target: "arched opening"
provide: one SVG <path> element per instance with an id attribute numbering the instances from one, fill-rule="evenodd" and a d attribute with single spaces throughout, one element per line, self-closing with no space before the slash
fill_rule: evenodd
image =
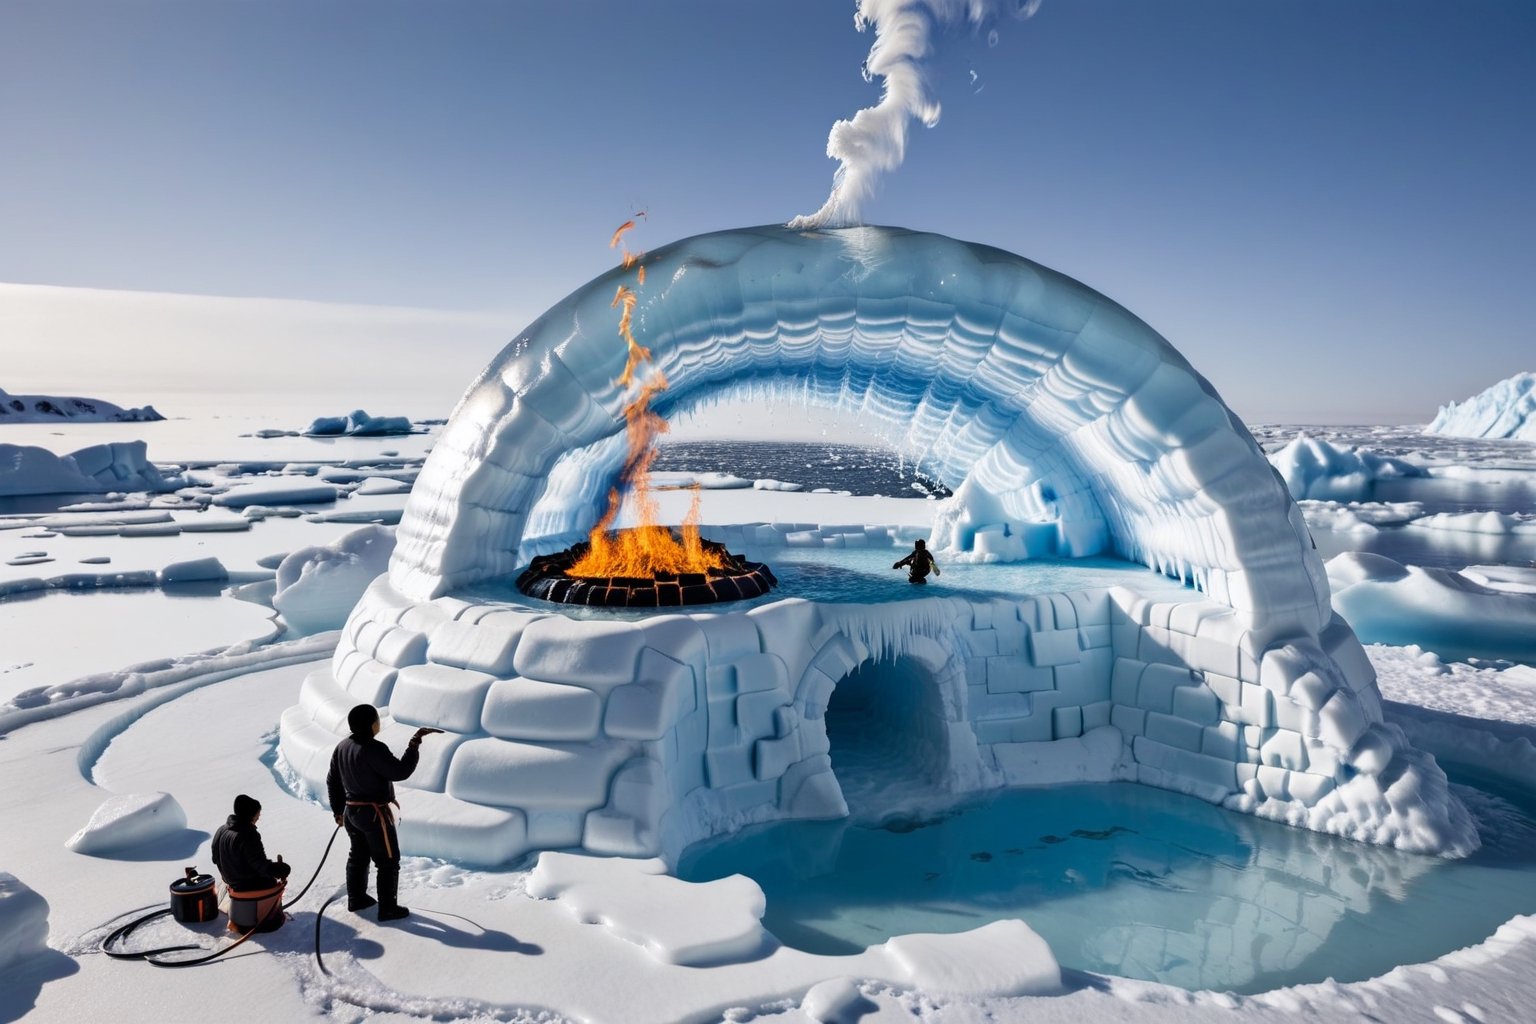
<path id="1" fill-rule="evenodd" d="M 827 704 L 825 723 L 833 768 L 853 817 L 883 818 L 919 807 L 925 796 L 943 793 L 949 773 L 948 729 L 934 671 L 915 657 L 869 659 L 856 667 L 837 683 Z"/>

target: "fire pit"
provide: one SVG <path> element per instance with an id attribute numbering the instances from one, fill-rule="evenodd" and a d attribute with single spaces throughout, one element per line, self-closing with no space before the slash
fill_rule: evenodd
<path id="1" fill-rule="evenodd" d="M 768 592 L 778 581 L 766 564 L 748 561 L 716 542 L 701 539 L 700 544 L 718 565 L 701 572 L 673 572 L 658 570 L 648 576 L 573 576 L 569 571 L 589 554 L 590 544 L 583 541 L 561 552 L 536 558 L 515 582 L 519 590 L 529 596 L 558 603 L 604 607 L 640 608 L 688 606 L 754 598 Z"/>

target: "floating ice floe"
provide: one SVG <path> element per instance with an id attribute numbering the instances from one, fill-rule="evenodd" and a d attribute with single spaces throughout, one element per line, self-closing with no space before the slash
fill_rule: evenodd
<path id="1" fill-rule="evenodd" d="M 1536 659 L 1536 594 L 1508 586 L 1506 581 L 1522 584 L 1535 581 L 1526 574 L 1501 568 L 1497 573 L 1452 571 L 1440 568 L 1402 565 L 1389 557 L 1370 553 L 1350 552 L 1333 557 L 1326 565 L 1335 607 L 1364 641 L 1391 644 L 1419 644 L 1447 657 Z M 1490 587 L 1489 579 L 1505 585 Z"/>
<path id="2" fill-rule="evenodd" d="M 1303 499 L 1297 502 L 1309 527 L 1334 532 L 1375 532 L 1379 527 L 1405 524 L 1423 515 L 1423 504 L 1418 502 L 1346 502 Z"/>
<path id="3" fill-rule="evenodd" d="M 1460 513 L 1441 513 L 1414 519 L 1409 525 L 1415 528 L 1503 536 L 1525 535 L 1536 536 L 1536 514 L 1507 514 L 1494 511 Z"/>
<path id="4" fill-rule="evenodd" d="M 492 362 L 460 404 L 413 487 L 387 574 L 374 581 L 348 619 L 331 665 L 314 670 L 281 723 L 280 751 L 299 779 L 317 787 L 353 703 L 386 706 L 385 736 L 403 739 L 416 726 L 445 728 L 405 788 L 404 850 L 489 865 L 547 848 L 672 859 L 688 843 L 760 821 L 846 815 L 825 717 L 836 690 L 862 671 L 891 689 L 892 728 L 912 738 L 911 760 L 947 793 L 1093 777 L 1139 781 L 1308 828 L 1421 852 L 1461 856 L 1478 846 L 1475 828 L 1437 766 L 1384 721 L 1371 667 L 1351 627 L 1329 607 L 1328 579 L 1290 494 L 1247 431 L 1187 362 L 1141 320 L 1075 281 L 1003 251 L 891 228 L 802 233 L 759 227 L 693 238 L 650 253 L 634 331 L 671 384 L 653 407 L 664 415 L 727 393 L 799 400 L 862 412 L 902 433 L 895 441 L 956 492 L 947 543 L 971 554 L 1115 555 L 1193 584 L 1186 600 L 1151 599 L 1122 588 L 985 600 L 938 596 L 871 606 L 784 599 L 761 606 L 615 620 L 498 601 L 495 590 L 547 538 L 581 534 L 596 523 L 623 452 L 625 348 L 613 342 L 611 299 L 622 270 L 598 278 L 551 309 Z M 1308 485 L 1358 476 L 1350 485 L 1416 468 L 1298 441 L 1287 458 Z M 865 526 L 835 534 L 869 541 Z"/>
<path id="5" fill-rule="evenodd" d="M 414 430 L 408 417 L 398 416 L 375 417 L 359 409 L 345 416 L 317 418 L 303 431 L 304 435 L 319 437 L 347 436 L 352 437 L 377 437 L 410 434 Z"/>
<path id="6" fill-rule="evenodd" d="M 110 491 L 169 491 L 180 485 L 180 478 L 169 478 L 147 460 L 147 445 L 143 440 L 94 445 L 61 457 L 41 447 L 0 443 L 0 496 L 78 493 L 98 493 Z"/>
<path id="7" fill-rule="evenodd" d="M 1461 403 L 1452 402 L 1440 408 L 1435 418 L 1425 429 L 1426 433 L 1476 438 L 1497 438 L 1536 441 L 1536 373 L 1524 372 L 1503 380 Z"/>
<path id="8" fill-rule="evenodd" d="M 1489 589 L 1521 594 L 1536 594 L 1536 566 L 1484 565 L 1472 565 L 1461 570 L 1460 574 L 1476 583 Z"/>
<path id="9" fill-rule="evenodd" d="M 237 485 L 213 497 L 212 504 L 232 508 L 245 509 L 253 506 L 266 507 L 285 505 L 297 505 L 334 502 L 343 492 L 337 486 L 304 478 L 284 477 L 271 477 Z"/>
<path id="10" fill-rule="evenodd" d="M 160 585 L 199 582 L 222 582 L 229 579 L 229 572 L 217 557 L 209 556 L 203 558 L 177 562 L 167 565 L 156 574 Z"/>
<path id="11" fill-rule="evenodd" d="M 93 813 L 89 821 L 66 842 L 66 848 L 80 854 L 105 855 L 122 852 L 182 833 L 187 827 L 187 818 L 180 804 L 167 792 L 115 795 L 104 801 Z"/>
<path id="12" fill-rule="evenodd" d="M 1372 486 L 1379 480 L 1426 475 L 1423 468 L 1405 460 L 1376 454 L 1367 449 L 1341 448 L 1301 431 L 1288 445 L 1268 456 L 1294 498 L 1341 501 L 1362 501 L 1369 498 Z"/>

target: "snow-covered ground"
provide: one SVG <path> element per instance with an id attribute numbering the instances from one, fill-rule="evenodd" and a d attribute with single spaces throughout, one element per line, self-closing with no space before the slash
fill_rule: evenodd
<path id="1" fill-rule="evenodd" d="M 262 800 L 265 842 L 307 878 L 333 829 L 326 809 L 294 795 L 274 754 L 278 715 L 296 702 L 304 676 L 333 649 L 320 581 L 346 589 L 375 562 L 377 537 L 352 534 L 370 519 L 393 522 L 433 435 L 336 439 L 240 436 L 301 421 L 246 416 L 217 424 L 173 420 L 107 436 L 118 424 L 17 427 L 3 437 L 63 454 L 106 440 L 148 439 L 150 458 L 190 474 L 170 493 L 87 500 L 81 510 L 12 505 L 0 526 L 0 654 L 0 700 L 26 694 L 0 710 L 0 762 L 9 784 L 0 798 L 0 1019 L 161 1021 L 243 1002 L 268 1019 L 681 1021 L 685 1020 L 1046 1021 L 1363 1020 L 1484 1022 L 1527 1019 L 1536 999 L 1536 918 L 1516 916 L 1479 945 L 1366 982 L 1304 985 L 1251 996 L 1196 991 L 1067 970 L 1025 921 L 950 935 L 894 937 L 853 956 L 814 955 L 779 945 L 761 929 L 762 893 L 753 882 L 686 884 L 645 863 L 546 856 L 508 870 L 480 871 L 422 858 L 407 860 L 402 889 L 414 916 L 394 927 L 331 906 L 317 926 L 325 971 L 314 957 L 318 911 L 341 885 L 341 855 L 334 850 L 288 926 L 214 968 L 172 972 L 110 961 L 94 951 L 108 919 L 161 900 L 184 863 L 208 868 L 208 838 L 238 791 Z M 1372 613 L 1412 609 L 1400 646 L 1368 647 L 1392 721 L 1429 752 L 1536 792 L 1536 670 L 1499 659 L 1485 625 L 1536 634 L 1526 575 L 1513 557 L 1477 567 L 1465 525 L 1509 525 L 1500 542 L 1520 544 L 1536 481 L 1532 447 L 1429 437 L 1386 428 L 1311 433 L 1340 452 L 1361 444 L 1424 471 L 1376 473 L 1385 462 L 1341 460 L 1313 446 L 1307 472 L 1327 500 L 1304 506 L 1315 536 L 1357 552 L 1391 539 L 1393 567 L 1369 559 L 1330 563 L 1336 593 L 1355 591 Z M 722 465 L 702 497 L 704 521 L 927 524 L 935 503 L 753 487 L 750 468 Z M 110 799 L 142 796 L 129 806 L 167 808 L 162 792 L 186 815 L 134 834 L 132 818 L 97 817 L 94 856 L 65 846 Z M 218 926 L 191 931 L 161 920 L 134 941 L 222 941 Z M 167 585 L 165 570 L 214 559 L 225 582 Z M 1477 663 L 1425 651 L 1437 630 L 1453 633 Z M 270 604 L 281 587 L 305 621 L 286 632 Z M 1416 551 L 1450 552 L 1457 572 L 1425 573 Z M 680 490 L 658 492 L 665 518 L 681 517 L 693 495 Z M 1450 548 L 1422 548 L 1420 537 L 1449 538 Z M 1276 450 L 1296 437 L 1292 429 L 1271 434 Z M 260 490 L 260 504 L 227 501 Z"/>

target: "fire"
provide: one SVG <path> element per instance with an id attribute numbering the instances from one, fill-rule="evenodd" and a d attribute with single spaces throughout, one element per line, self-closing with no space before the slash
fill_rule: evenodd
<path id="1" fill-rule="evenodd" d="M 657 370 L 639 382 L 638 391 L 624 409 L 628 448 L 616 487 L 610 490 L 607 509 L 589 535 L 589 552 L 567 571 L 571 577 L 654 577 L 658 572 L 699 573 L 711 568 L 728 568 L 720 556 L 704 549 L 699 531 L 700 491 L 695 487 L 690 510 L 681 527 L 681 539 L 674 535 L 671 529 L 656 523 L 658 511 L 649 491 L 649 472 L 656 455 L 655 440 L 668 429 L 666 421 L 649 407 L 654 397 L 669 386 L 664 374 Z M 652 362 L 651 351 L 637 343 L 631 330 L 639 293 L 626 285 L 619 285 L 611 306 L 621 310 L 618 331 L 627 348 L 626 366 L 614 385 L 627 389 L 636 383 L 636 374 L 644 364 Z M 628 493 L 637 511 L 638 525 L 632 529 L 609 532 Z M 622 252 L 622 268 L 636 270 L 636 289 L 645 285 L 644 253 L 633 253 L 625 247 Z M 631 218 L 613 233 L 609 248 L 619 247 L 625 234 L 636 226 Z"/>

